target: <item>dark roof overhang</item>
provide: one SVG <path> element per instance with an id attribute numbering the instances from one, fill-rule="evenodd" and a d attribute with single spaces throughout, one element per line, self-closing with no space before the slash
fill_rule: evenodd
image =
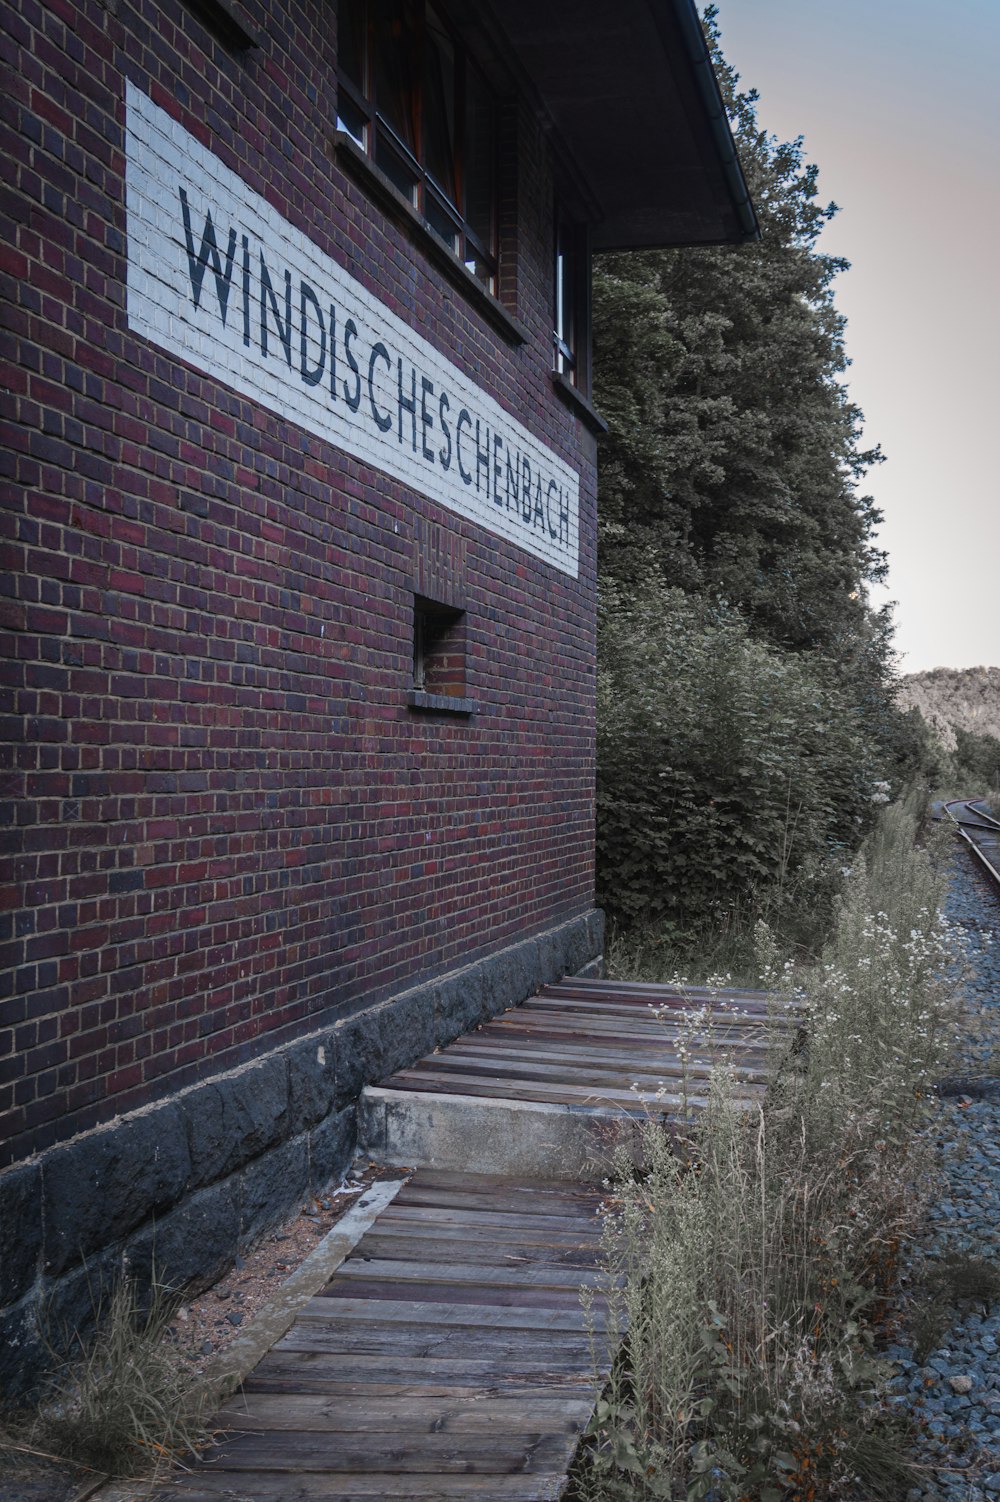
<path id="1" fill-rule="evenodd" d="M 506 52 L 586 203 L 595 250 L 741 242 L 758 236 L 757 221 L 735 149 L 694 0 L 489 0 L 489 14 L 503 37 Z"/>

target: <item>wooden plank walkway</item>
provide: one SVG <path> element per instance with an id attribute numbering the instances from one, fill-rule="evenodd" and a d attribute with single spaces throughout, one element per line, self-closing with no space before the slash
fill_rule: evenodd
<path id="1" fill-rule="evenodd" d="M 543 987 L 537 995 L 381 1082 L 383 1088 L 581 1107 L 605 1107 L 617 1115 L 643 1116 L 651 1106 L 669 1118 L 682 1106 L 702 1104 L 710 1071 L 724 1061 L 730 1065 L 741 1094 L 752 1100 L 762 1094 L 775 1047 L 785 1048 L 794 1016 L 769 1017 L 766 994 L 746 991 L 722 992 L 644 984 L 571 979 Z M 681 1060 L 680 1044 L 687 1048 L 687 1060 Z"/>
<path id="2" fill-rule="evenodd" d="M 579 1297 L 581 1284 L 599 1284 L 601 1189 L 575 1179 L 527 1180 L 421 1167 L 376 1218 L 321 1292 L 301 1306 L 294 1321 L 216 1418 L 223 1436 L 192 1472 L 156 1489 L 153 1502 L 347 1502 L 352 1499 L 467 1498 L 471 1502 L 548 1502 L 561 1496 L 579 1434 L 589 1420 L 595 1395 L 592 1347 Z M 470 1104 L 539 1116 L 542 1137 L 554 1133 L 553 1110 L 565 1118 L 676 1115 L 678 1105 L 698 1105 L 711 1067 L 726 1060 L 748 1102 L 763 1092 L 769 1061 L 792 1040 L 795 1015 L 769 1019 L 766 995 L 574 980 L 548 986 L 528 1001 L 383 1082 L 378 1094 L 411 1103 L 423 1094 L 430 1146 L 448 1132 L 445 1116 Z M 449 1129 L 463 1171 L 488 1134 L 474 1113 Z M 598 1330 L 600 1376 L 610 1363 Z M 392 1160 L 428 1164 L 431 1156 Z M 562 1172 L 570 1158 L 543 1171 Z"/>
<path id="3" fill-rule="evenodd" d="M 596 1283 L 600 1240 L 599 1193 L 591 1184 L 528 1182 L 420 1170 L 383 1211 L 320 1295 L 303 1305 L 292 1328 L 271 1350 L 216 1420 L 227 1433 L 194 1471 L 156 1489 L 155 1502 L 348 1502 L 352 1499 L 467 1498 L 480 1502 L 546 1502 L 560 1496 L 579 1433 L 589 1420 L 594 1398 L 591 1346 L 579 1297 L 580 1285 Z"/>

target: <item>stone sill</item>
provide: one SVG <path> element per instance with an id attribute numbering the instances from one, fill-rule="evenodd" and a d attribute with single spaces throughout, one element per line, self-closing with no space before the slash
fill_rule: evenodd
<path id="1" fill-rule="evenodd" d="M 449 695 L 427 693 L 420 690 L 410 690 L 407 695 L 407 705 L 413 710 L 427 712 L 442 712 L 455 715 L 466 716 L 474 714 L 478 707 L 475 701 L 468 698 Z"/>
<path id="2" fill-rule="evenodd" d="M 517 346 L 528 342 L 529 334 L 525 326 L 486 289 L 434 232 L 414 209 L 405 197 L 346 132 L 337 130 L 334 137 L 337 156 L 347 171 L 358 180 L 368 193 L 400 220 L 431 261 L 510 344 Z"/>
<path id="3" fill-rule="evenodd" d="M 260 49 L 264 40 L 252 27 L 242 13 L 240 7 L 229 0 L 188 0 L 188 5 L 225 45 L 238 52 Z"/>

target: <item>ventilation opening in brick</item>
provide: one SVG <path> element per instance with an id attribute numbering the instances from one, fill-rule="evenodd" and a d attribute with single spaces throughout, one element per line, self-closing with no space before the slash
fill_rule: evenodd
<path id="1" fill-rule="evenodd" d="M 413 687 L 418 693 L 459 698 L 464 697 L 466 688 L 465 660 L 466 656 L 465 613 L 419 596 L 414 596 L 413 668 Z"/>

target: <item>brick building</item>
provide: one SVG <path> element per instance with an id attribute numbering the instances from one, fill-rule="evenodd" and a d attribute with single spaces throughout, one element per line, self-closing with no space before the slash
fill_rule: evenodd
<path id="1" fill-rule="evenodd" d="M 11 1363 L 30 1369 L 40 1296 L 55 1319 L 83 1320 L 90 1289 L 127 1256 L 176 1280 L 212 1278 L 267 1223 L 348 1161 L 360 1088 L 600 954 L 592 875 L 596 445 L 602 422 L 589 404 L 588 286 L 591 248 L 739 241 L 755 229 L 691 0 L 471 4 L 466 0 L 188 0 L 26 0 L 4 6 L 4 567 L 5 859 L 0 941 L 0 1329 Z"/>

